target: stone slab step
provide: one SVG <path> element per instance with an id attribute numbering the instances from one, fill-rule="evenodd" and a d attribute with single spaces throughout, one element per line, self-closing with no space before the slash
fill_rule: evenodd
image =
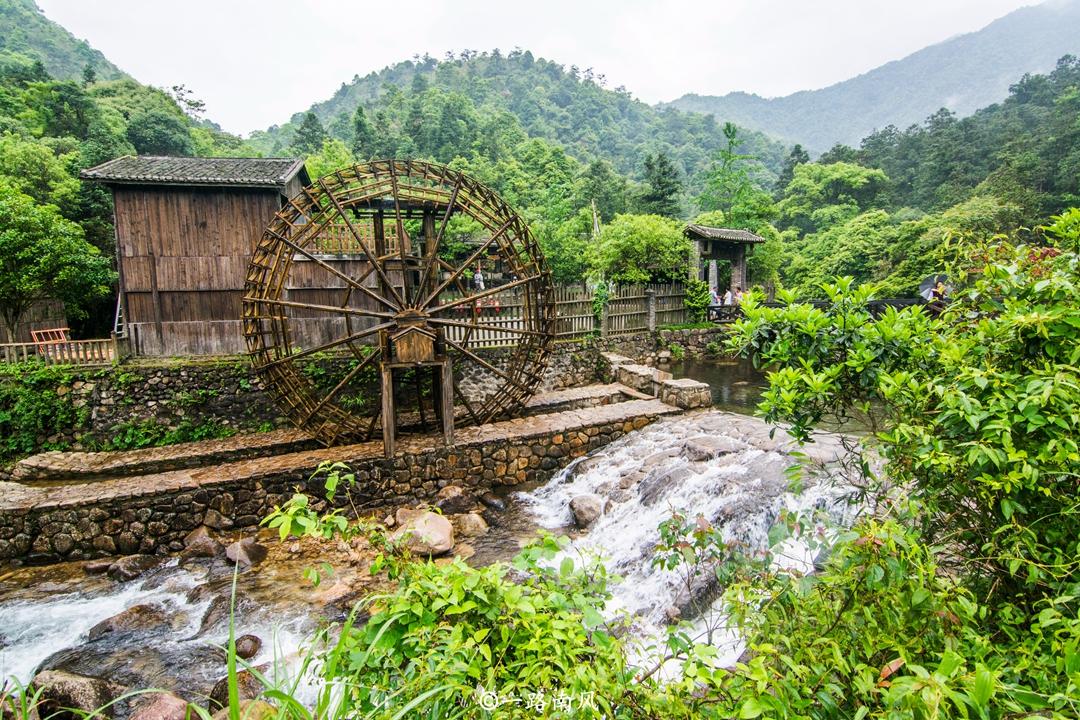
<path id="1" fill-rule="evenodd" d="M 194 469 L 182 469 L 138 476 L 116 477 L 83 484 L 56 486 L 35 486 L 18 483 L 6 483 L 0 498 L 0 512 L 42 511 L 93 505 L 100 507 L 152 495 L 213 488 L 266 477 L 291 476 L 302 482 L 322 463 L 338 461 L 353 463 L 382 458 L 382 442 L 368 442 L 359 444 L 294 452 L 275 456 L 246 459 Z M 553 436 L 589 431 L 597 427 L 620 425 L 623 433 L 643 427 L 660 417 L 680 413 L 680 409 L 654 399 L 634 399 L 629 401 L 570 410 L 462 428 L 455 432 L 455 447 L 448 451 L 466 453 L 475 448 L 493 445 L 528 445 L 530 440 L 547 442 Z M 447 452 L 436 436 L 413 436 L 400 439 L 397 457 L 412 456 L 423 462 L 424 457 L 434 457 L 436 451 Z"/>
<path id="2" fill-rule="evenodd" d="M 91 452 L 70 452 L 52 451 L 38 454 L 18 461 L 11 470 L 11 479 L 18 482 L 58 482 L 122 476 L 144 475 L 180 469 L 197 467 L 262 456 L 289 453 L 321 447 L 308 433 L 294 429 L 282 429 L 263 433 L 243 433 L 224 439 L 199 441 L 125 451 Z"/>

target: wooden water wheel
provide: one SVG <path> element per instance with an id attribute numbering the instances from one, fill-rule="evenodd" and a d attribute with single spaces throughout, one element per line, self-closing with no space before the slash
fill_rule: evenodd
<path id="1" fill-rule="evenodd" d="M 382 434 L 387 455 L 392 455 L 399 432 L 440 430 L 449 444 L 455 424 L 478 424 L 513 415 L 532 396 L 541 378 L 554 333 L 555 315 L 551 278 L 540 250 L 524 221 L 494 191 L 466 175 L 438 164 L 416 161 L 375 161 L 346 168 L 322 178 L 284 204 L 258 242 L 249 266 L 243 301 L 243 329 L 255 370 L 293 422 L 327 444 L 362 441 Z"/>

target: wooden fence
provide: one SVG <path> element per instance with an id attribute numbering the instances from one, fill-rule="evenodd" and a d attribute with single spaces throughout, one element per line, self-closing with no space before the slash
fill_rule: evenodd
<path id="1" fill-rule="evenodd" d="M 595 314 L 593 301 L 594 293 L 581 284 L 555 287 L 556 323 L 556 340 L 573 342 L 594 334 L 617 336 L 653 330 L 660 326 L 686 322 L 687 314 L 684 303 L 685 289 L 681 283 L 621 286 L 611 290 L 608 301 L 599 318 Z M 466 340 L 473 346 L 502 347 L 515 345 L 518 335 L 498 332 L 497 328 L 522 328 L 524 308 L 519 294 L 512 290 L 486 297 L 478 304 L 479 316 L 476 328 L 445 327 L 446 337 L 460 344 Z M 459 316 L 450 319 L 473 324 L 472 309 L 462 305 Z M 457 296 L 444 296 L 444 302 L 455 300 Z"/>
<path id="2" fill-rule="evenodd" d="M 48 365 L 106 365 L 118 358 L 118 347 L 115 338 L 72 340 L 43 343 L 18 343 L 0 344 L 0 360 L 8 364 L 39 360 Z"/>
<path id="3" fill-rule="evenodd" d="M 611 289 L 608 301 L 599 318 L 594 313 L 593 292 L 581 284 L 557 286 L 554 294 L 557 319 L 555 334 L 558 341 L 576 341 L 594 334 L 617 336 L 652 330 L 660 326 L 686 322 L 685 289 L 681 283 L 622 286 Z M 447 338 L 460 344 L 466 342 L 472 347 L 507 347 L 515 345 L 520 335 L 498 330 L 524 328 L 522 294 L 513 289 L 483 298 L 478 304 L 479 316 L 475 327 L 443 326 Z M 0 344 L 0 362 L 15 363 L 39 360 L 50 365 L 106 365 L 119 358 L 120 347 L 115 338 L 44 343 L 22 343 Z M 461 305 L 458 312 L 445 319 L 473 325 L 473 311 L 466 305 Z M 449 295 L 443 295 L 443 303 L 456 299 Z"/>

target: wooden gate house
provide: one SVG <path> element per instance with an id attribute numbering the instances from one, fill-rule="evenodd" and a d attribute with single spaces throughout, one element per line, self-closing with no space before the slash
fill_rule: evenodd
<path id="1" fill-rule="evenodd" d="M 311 182 L 302 160 L 293 158 L 224 158 L 125 156 L 84 171 L 80 177 L 107 185 L 113 192 L 119 289 L 123 321 L 134 354 L 154 356 L 237 354 L 245 350 L 240 318 L 245 275 L 253 246 L 284 202 Z"/>

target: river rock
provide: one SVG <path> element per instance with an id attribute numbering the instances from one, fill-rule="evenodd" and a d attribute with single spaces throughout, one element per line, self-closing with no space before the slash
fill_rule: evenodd
<path id="1" fill-rule="evenodd" d="M 111 558 L 104 558 L 88 561 L 83 564 L 83 569 L 85 573 L 92 575 L 98 575 L 106 573 L 116 561 Z"/>
<path id="2" fill-rule="evenodd" d="M 258 563 L 265 559 L 267 553 L 267 549 L 256 542 L 255 538 L 251 537 L 245 537 L 229 545 L 226 549 L 226 557 L 232 562 L 243 567 L 249 567 Z"/>
<path id="3" fill-rule="evenodd" d="M 479 499 L 482 504 L 488 508 L 497 512 L 505 512 L 507 506 L 504 500 L 493 493 L 489 491 L 480 495 Z"/>
<path id="4" fill-rule="evenodd" d="M 475 555 L 476 551 L 475 547 L 467 543 L 461 542 L 456 545 L 453 552 L 454 556 L 461 559 L 467 559 Z"/>
<path id="5" fill-rule="evenodd" d="M 488 525 L 481 515 L 474 513 L 466 513 L 464 514 L 450 516 L 450 520 L 456 535 L 463 537 L 475 537 L 480 536 L 488 532 Z"/>
<path id="6" fill-rule="evenodd" d="M 651 454 L 644 458 L 640 467 L 640 470 L 647 473 L 657 468 L 665 468 L 669 463 L 670 458 L 677 456 L 680 452 L 679 448 L 669 448 Z"/>
<path id="7" fill-rule="evenodd" d="M 428 556 L 437 556 L 444 555 L 454 547 L 454 531 L 452 525 L 444 516 L 428 511 L 422 511 L 418 514 L 411 517 L 392 533 L 391 538 L 395 540 L 405 539 L 407 548 L 415 555 Z"/>
<path id="8" fill-rule="evenodd" d="M 646 506 L 652 506 L 664 493 L 668 487 L 679 484 L 694 472 L 684 465 L 672 468 L 664 467 L 658 467 L 648 473 L 638 486 L 638 494 L 641 503 Z"/>
<path id="9" fill-rule="evenodd" d="M 459 486 L 455 485 L 449 485 L 440 489 L 436 497 L 435 505 L 446 515 L 465 513 L 469 512 L 475 505 L 476 501 L 474 497 Z"/>
<path id="10" fill-rule="evenodd" d="M 111 702 L 126 691 L 124 687 L 105 680 L 67 672 L 60 670 L 46 670 L 37 674 L 31 684 L 41 692 L 38 713 L 43 717 L 53 716 L 62 708 L 91 712 Z M 112 713 L 107 710 L 103 713 L 107 717 L 111 717 Z"/>
<path id="11" fill-rule="evenodd" d="M 243 659 L 248 660 L 256 656 L 261 648 L 262 642 L 260 638 L 252 634 L 247 634 L 235 639 L 236 655 Z"/>
<path id="12" fill-rule="evenodd" d="M 248 670 L 237 671 L 236 677 L 239 700 L 253 700 L 259 697 L 265 689 L 262 684 L 252 672 Z M 209 695 L 208 708 L 212 713 L 228 706 L 229 699 L 228 682 L 228 675 L 217 681 Z M 256 668 L 260 674 L 269 670 L 269 664 L 264 664 Z"/>
<path id="13" fill-rule="evenodd" d="M 93 641 L 111 633 L 124 633 L 148 630 L 166 624 L 168 620 L 166 613 L 158 606 L 147 604 L 140 604 L 128 608 L 121 612 L 96 624 L 88 632 L 88 640 Z"/>
<path id="14" fill-rule="evenodd" d="M 683 453 L 690 461 L 706 461 L 722 455 L 737 452 L 747 447 L 746 443 L 721 435 L 701 435 L 687 440 L 683 446 Z"/>
<path id="15" fill-rule="evenodd" d="M 187 720 L 187 702 L 171 693 L 162 692 L 151 695 L 137 705 L 128 720 Z"/>
<path id="16" fill-rule="evenodd" d="M 218 511 L 214 509 L 208 509 L 204 515 L 203 520 L 203 524 L 210 528 L 221 530 L 231 528 L 234 524 L 232 520 L 224 516 Z"/>
<path id="17" fill-rule="evenodd" d="M 204 613 L 197 635 L 201 635 L 221 623 L 228 618 L 231 604 L 231 597 L 227 594 L 222 594 L 213 598 Z"/>
<path id="18" fill-rule="evenodd" d="M 260 700 L 240 700 L 238 707 L 238 715 L 241 720 L 266 720 L 276 716 L 277 712 L 275 708 L 264 701 Z M 228 720 L 230 713 L 228 708 L 222 708 L 216 712 L 211 716 L 211 720 Z"/>
<path id="19" fill-rule="evenodd" d="M 394 517 L 395 525 L 399 527 L 422 515 L 426 510 L 422 508 L 399 507 L 395 511 Z"/>
<path id="20" fill-rule="evenodd" d="M 108 569 L 109 576 L 119 581 L 129 581 L 165 563 L 166 559 L 162 557 L 146 555 L 129 555 L 116 560 Z"/>
<path id="21" fill-rule="evenodd" d="M 603 511 L 604 502 L 602 498 L 595 494 L 584 494 L 575 497 L 570 501 L 569 506 L 574 518 L 575 522 L 579 528 L 586 528 L 590 526 L 599 518 Z"/>

